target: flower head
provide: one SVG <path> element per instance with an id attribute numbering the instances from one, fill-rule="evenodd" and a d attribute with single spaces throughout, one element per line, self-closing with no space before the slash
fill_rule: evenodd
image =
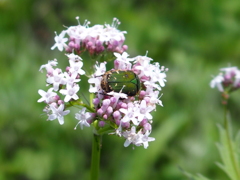
<path id="1" fill-rule="evenodd" d="M 64 101 L 67 102 L 71 99 L 72 99 L 76 100 L 80 98 L 78 97 L 77 92 L 78 92 L 80 88 L 78 84 L 75 84 L 71 85 L 67 84 L 66 89 L 61 89 L 59 92 L 64 95 L 65 95 Z"/>
<path id="2" fill-rule="evenodd" d="M 220 71 L 221 71 L 218 75 L 214 77 L 210 83 L 210 87 L 213 88 L 217 87 L 220 92 L 224 92 L 225 91 L 230 92 L 236 90 L 240 88 L 240 70 L 236 67 L 229 67 L 225 68 L 221 68 Z"/>
<path id="3" fill-rule="evenodd" d="M 55 42 L 54 46 L 52 46 L 51 50 L 52 48 L 52 50 L 56 48 L 57 47 L 59 51 L 63 51 L 63 48 L 66 47 L 66 43 L 68 39 L 69 38 L 64 38 L 64 37 L 66 33 L 66 31 L 62 31 L 58 36 L 55 31 L 55 35 L 56 33 L 55 39 L 54 37 L 56 44 Z"/>
<path id="4" fill-rule="evenodd" d="M 57 97 L 57 93 L 51 91 L 53 91 L 53 88 L 49 88 L 51 89 L 47 89 L 49 90 L 46 92 L 40 89 L 39 91 L 38 89 L 38 93 L 42 96 L 37 102 L 43 102 L 50 103 L 53 99 L 56 95 Z"/>
<path id="5" fill-rule="evenodd" d="M 75 26 L 68 27 L 59 34 L 55 36 L 55 44 L 51 47 L 52 50 L 56 48 L 60 51 L 65 50 L 65 59 L 67 59 L 69 64 L 63 69 L 57 67 L 58 61 L 55 59 L 40 67 L 40 71 L 47 70 L 46 82 L 49 89 L 46 91 L 40 89 L 38 92 L 42 97 L 37 102 L 44 102 L 46 106 L 43 111 L 47 114 L 49 120 L 53 120 L 58 119 L 60 124 L 64 124 L 64 116 L 70 113 L 69 107 L 78 108 L 82 109 L 74 115 L 78 122 L 75 129 L 79 124 L 80 128 L 94 126 L 94 133 L 101 134 L 105 133 L 114 134 L 125 139 L 124 146 L 126 147 L 130 145 L 148 147 L 149 142 L 156 140 L 152 137 L 149 137 L 152 129 L 153 118 L 152 111 L 156 110 L 157 105 L 163 106 L 162 102 L 160 99 L 162 95 L 161 91 L 166 82 L 166 73 L 168 69 L 158 63 L 152 63 L 152 59 L 146 56 L 141 56 L 131 57 L 126 51 L 128 47 L 124 44 L 126 31 L 119 31 L 118 27 L 120 23 L 118 19 L 114 18 L 112 24 L 96 25 L 90 26 L 90 22 L 86 20 L 83 25 L 79 24 Z M 210 86 L 226 86 L 221 81 L 226 79 L 236 87 L 240 85 L 240 73 L 234 69 L 222 69 L 229 75 L 221 76 L 222 80 L 218 79 L 212 82 Z M 88 85 L 91 99 L 87 101 L 82 90 Z M 91 59 L 83 59 L 81 55 L 87 52 Z M 82 79 L 83 77 L 88 79 Z"/>
<path id="6" fill-rule="evenodd" d="M 58 107 L 56 107 L 53 103 L 52 105 L 51 103 L 50 108 L 52 112 L 52 114 L 49 114 L 48 119 L 48 120 L 52 120 L 50 121 L 57 119 L 58 119 L 60 125 L 64 124 L 64 116 L 68 114 L 70 111 L 71 110 L 65 110 L 64 112 L 64 105 L 62 104 Z"/>
<path id="7" fill-rule="evenodd" d="M 80 125 L 80 126 L 82 130 L 84 125 L 85 126 L 89 127 L 90 125 L 87 120 L 88 120 L 92 117 L 91 114 L 92 113 L 86 112 L 85 113 L 86 109 L 87 108 L 83 108 L 83 109 L 78 112 L 80 113 L 76 113 L 75 116 L 76 119 L 79 120 L 79 121 L 76 126 L 79 125 Z M 76 127 L 75 128 L 76 130 Z"/>

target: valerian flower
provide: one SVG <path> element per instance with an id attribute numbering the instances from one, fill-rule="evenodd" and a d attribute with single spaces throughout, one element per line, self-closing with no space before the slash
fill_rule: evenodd
<path id="1" fill-rule="evenodd" d="M 214 77 L 210 83 L 210 87 L 213 88 L 217 87 L 220 92 L 228 91 L 229 92 L 236 90 L 240 88 L 240 70 L 236 67 L 227 67 L 225 68 L 221 68 L 220 71 L 221 71 L 218 75 Z"/>
<path id="2" fill-rule="evenodd" d="M 162 102 L 160 99 L 162 95 L 161 91 L 166 82 L 166 72 L 168 69 L 158 63 L 152 63 L 152 59 L 146 56 L 141 56 L 131 57 L 126 51 L 128 47 L 124 44 L 126 31 L 120 31 L 117 28 L 120 23 L 115 17 L 111 25 L 107 24 L 90 26 L 90 22 L 86 20 L 83 25 L 72 26 L 68 27 L 59 34 L 55 36 L 55 44 L 52 46 L 52 50 L 56 48 L 60 51 L 65 51 L 65 57 L 69 63 L 63 70 L 57 67 L 58 63 L 56 59 L 40 67 L 40 71 L 46 70 L 46 85 L 50 88 L 46 91 L 42 90 L 38 91 L 41 97 L 38 101 L 46 103 L 44 110 L 48 117 L 47 120 L 53 120 L 58 119 L 59 124 L 64 124 L 64 117 L 71 112 L 68 108 L 73 107 L 81 109 L 74 115 L 78 122 L 75 128 L 79 125 L 81 129 L 92 126 L 94 127 L 94 133 L 99 134 L 114 134 L 125 139 L 124 147 L 131 145 L 148 147 L 148 143 L 156 139 L 152 137 L 149 137 L 151 133 L 153 120 L 152 111 L 156 110 L 157 105 L 163 106 Z M 125 74 L 125 75 L 116 81 L 115 84 L 109 80 L 112 72 Z M 84 103 L 86 100 L 81 87 L 89 87 L 88 92 L 91 96 L 90 102 Z M 239 85 L 240 74 L 235 72 L 234 86 Z M 91 60 L 82 57 L 86 53 L 90 54 Z M 216 80 L 212 84 L 213 87 L 223 81 Z M 121 84 L 120 90 L 114 89 Z M 130 87 L 123 83 L 131 83 Z M 87 81 L 81 79 L 84 75 Z M 134 79 L 128 77 L 133 74 Z M 113 76 L 112 79 L 115 80 L 118 78 Z M 121 78 L 126 78 L 123 82 Z M 91 61 L 91 66 L 88 65 Z"/>

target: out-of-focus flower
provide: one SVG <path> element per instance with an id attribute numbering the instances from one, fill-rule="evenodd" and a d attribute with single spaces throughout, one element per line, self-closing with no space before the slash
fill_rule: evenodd
<path id="1" fill-rule="evenodd" d="M 240 70 L 236 67 L 228 67 L 226 68 L 222 68 L 220 69 L 220 73 L 216 76 L 214 77 L 210 83 L 210 87 L 213 88 L 217 87 L 220 92 L 231 92 L 240 88 Z"/>

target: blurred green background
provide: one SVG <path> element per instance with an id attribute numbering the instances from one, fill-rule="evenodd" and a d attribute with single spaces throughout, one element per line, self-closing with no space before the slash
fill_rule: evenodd
<path id="1" fill-rule="evenodd" d="M 46 116 L 41 113 L 44 105 L 36 102 L 41 97 L 37 94 L 38 89 L 45 89 L 45 74 L 38 71 L 40 66 L 55 58 L 61 59 L 65 56 L 57 50 L 51 51 L 50 47 L 54 44 L 54 31 L 60 32 L 64 29 L 63 25 L 68 26 L 77 24 L 75 17 L 79 16 L 82 23 L 86 18 L 93 24 L 111 23 L 113 17 L 117 17 L 122 23 L 118 29 L 128 31 L 126 38 L 126 43 L 129 47 L 128 53 L 131 57 L 147 54 L 162 65 L 169 68 L 166 86 L 163 90 L 162 100 L 165 107 L 159 107 L 154 114 L 153 131 L 151 135 L 157 139 L 152 142 L 146 151 L 142 146 L 134 149 L 123 147 L 124 140 L 114 136 L 103 136 L 100 179 L 127 180 L 144 180 L 148 178 L 154 180 L 182 180 L 187 179 L 179 169 L 183 169 L 194 174 L 201 173 L 212 179 L 227 180 L 226 175 L 214 163 L 220 160 L 215 143 L 218 139 L 217 123 L 222 123 L 222 107 L 220 103 L 220 95 L 217 90 L 210 89 L 209 83 L 213 76 L 218 74 L 219 68 L 231 65 L 240 67 L 240 0 L 160 0 L 137 0 L 102 0 L 98 1 L 88 0 L 41 0 L 37 1 L 29 0 L 0 0 L 0 55 L 1 59 L 0 72 L 1 81 L 0 90 L 0 180 L 27 180 L 70 179 L 84 180 L 89 178 L 91 149 L 92 130 L 88 128 L 73 130 L 77 122 L 72 115 L 65 119 L 65 123 L 62 127 L 57 121 L 47 122 Z M 234 92 L 230 102 L 231 112 L 235 133 L 240 127 L 239 117 L 240 99 L 239 92 Z"/>

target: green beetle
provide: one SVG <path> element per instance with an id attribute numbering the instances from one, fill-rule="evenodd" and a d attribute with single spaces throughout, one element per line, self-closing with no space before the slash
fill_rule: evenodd
<path id="1" fill-rule="evenodd" d="M 101 82 L 101 86 L 103 90 L 107 93 L 112 91 L 117 92 L 121 92 L 126 94 L 129 96 L 134 96 L 139 92 L 140 88 L 140 82 L 139 78 L 133 71 L 129 70 L 109 70 L 111 71 L 107 71 L 103 76 Z"/>

